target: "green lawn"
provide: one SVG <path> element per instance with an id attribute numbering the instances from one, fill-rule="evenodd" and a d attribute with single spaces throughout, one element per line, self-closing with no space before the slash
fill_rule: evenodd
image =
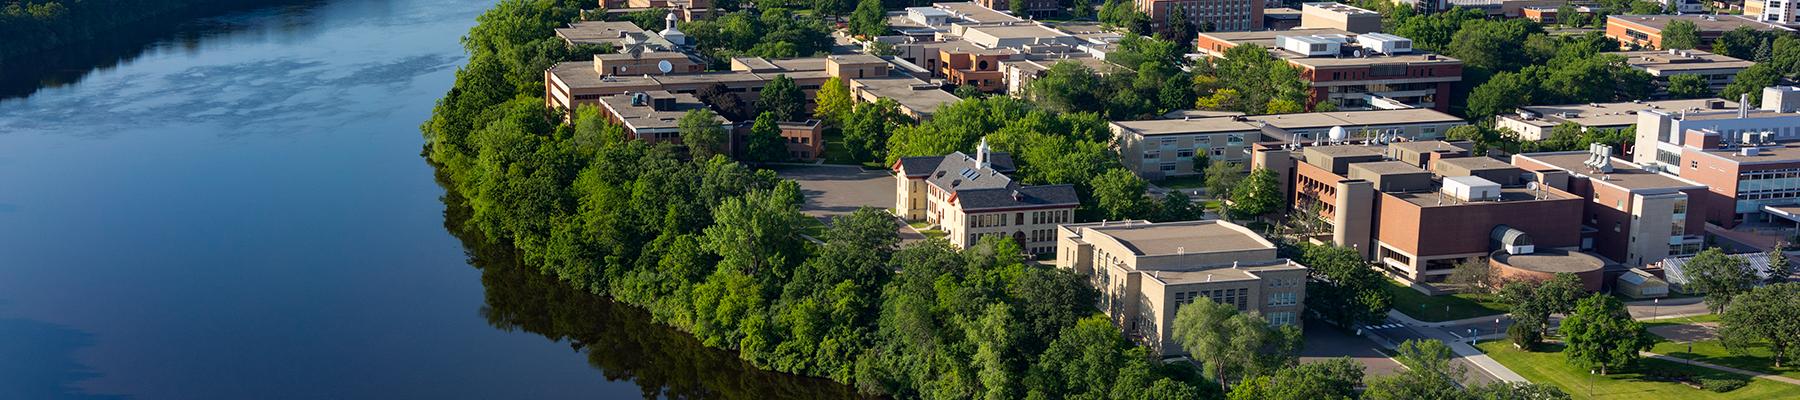
<path id="1" fill-rule="evenodd" d="M 850 165 L 859 165 L 869 169 L 883 169 L 886 167 L 881 161 L 860 162 L 854 159 L 846 148 L 841 130 L 830 128 L 823 133 L 825 163 L 829 164 Z"/>
<path id="2" fill-rule="evenodd" d="M 1204 189 L 1203 175 L 1192 175 L 1190 176 L 1173 177 L 1154 182 L 1156 185 L 1164 188 L 1175 189 Z"/>
<path id="3" fill-rule="evenodd" d="M 1800 378 L 1800 369 L 1791 360 L 1777 369 L 1770 360 L 1771 352 L 1765 347 L 1754 347 L 1749 349 L 1748 354 L 1734 354 L 1727 350 L 1719 340 L 1706 340 L 1689 343 L 1670 341 L 1658 337 L 1659 341 L 1650 351 L 1655 353 L 1731 367 L 1785 376 L 1793 378 Z M 1718 322 L 1717 316 L 1712 314 L 1698 316 L 1646 322 L 1646 327 L 1688 324 L 1703 322 Z"/>
<path id="4" fill-rule="evenodd" d="M 1658 360 L 1642 360 L 1638 368 L 1631 372 L 1617 372 L 1605 376 L 1589 373 L 1568 364 L 1560 352 L 1560 346 L 1548 346 L 1547 351 L 1527 352 L 1516 349 L 1506 341 L 1492 341 L 1478 346 L 1492 358 L 1532 382 L 1557 386 L 1575 399 L 1684 400 L 1728 399 L 1767 399 L 1800 398 L 1800 386 L 1752 378 L 1747 386 L 1725 393 L 1717 393 L 1691 387 L 1680 383 L 1647 380 L 1638 372 L 1652 370 L 1670 370 L 1687 372 L 1698 378 L 1749 378 L 1741 375 Z"/>
<path id="5" fill-rule="evenodd" d="M 1430 296 L 1398 283 L 1390 281 L 1387 288 L 1393 299 L 1393 309 L 1400 311 L 1415 319 L 1431 322 L 1458 320 L 1506 313 L 1508 307 L 1492 295 L 1474 294 L 1458 294 L 1435 296 Z"/>

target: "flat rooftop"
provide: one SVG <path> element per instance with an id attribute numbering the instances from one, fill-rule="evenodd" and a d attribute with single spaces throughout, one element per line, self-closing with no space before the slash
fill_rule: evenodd
<path id="1" fill-rule="evenodd" d="M 1441 194 L 1435 186 L 1432 191 L 1427 191 L 1403 193 L 1384 193 L 1386 194 L 1422 207 L 1453 206 L 1468 204 L 1482 204 L 1547 200 L 1577 199 L 1574 195 L 1559 191 L 1551 190 L 1533 191 L 1522 187 L 1512 188 L 1501 188 L 1501 192 L 1498 200 L 1493 200 L 1466 202 L 1458 200 L 1448 194 Z"/>
<path id="2" fill-rule="evenodd" d="M 1416 153 L 1445 152 L 1466 152 L 1470 150 L 1452 143 L 1438 140 L 1427 140 L 1425 141 L 1403 142 L 1391 143 L 1389 146 L 1409 152 Z"/>
<path id="3" fill-rule="evenodd" d="M 1573 175 L 1590 177 L 1593 183 L 1611 185 L 1634 191 L 1640 190 L 1702 188 L 1706 186 L 1685 179 L 1644 170 L 1641 166 L 1615 158 L 1611 160 L 1614 171 L 1605 174 L 1606 180 L 1593 179 L 1603 174 L 1589 168 L 1585 164 L 1591 153 L 1583 151 L 1532 153 L 1515 155 L 1514 157 L 1531 160 L 1570 172 Z"/>
<path id="4" fill-rule="evenodd" d="M 1384 156 L 1384 152 L 1382 147 L 1348 144 L 1342 144 L 1338 145 L 1307 146 L 1302 148 L 1302 155 L 1305 152 L 1316 152 L 1334 157 L 1361 156 Z"/>
<path id="5" fill-rule="evenodd" d="M 1757 155 L 1744 155 L 1737 148 L 1725 149 L 1707 149 L 1700 152 L 1719 157 L 1739 163 L 1761 163 L 1784 162 L 1795 162 L 1800 161 L 1800 145 L 1788 143 L 1771 146 L 1762 146 L 1758 147 Z"/>
<path id="6" fill-rule="evenodd" d="M 1088 226 L 1089 231 L 1111 237 L 1141 256 L 1155 256 L 1200 253 L 1274 249 L 1272 243 L 1243 227 L 1214 220 L 1140 224 L 1117 226 Z"/>
<path id="7" fill-rule="evenodd" d="M 1692 111 L 1713 109 L 1713 105 L 1734 110 L 1731 115 L 1735 116 L 1736 102 L 1714 98 L 1705 99 L 1660 100 L 1656 101 L 1527 106 L 1519 107 L 1519 110 L 1537 114 L 1536 118 L 1523 118 L 1516 114 L 1503 116 L 1525 123 L 1541 127 L 1553 127 L 1564 122 L 1571 122 L 1587 127 L 1612 127 L 1636 125 L 1638 111 L 1649 110 L 1660 110 L 1678 114 L 1682 111 Z"/>
<path id="8" fill-rule="evenodd" d="M 656 91 L 645 95 L 663 98 L 673 98 L 675 104 L 671 108 L 659 110 L 649 104 L 636 105 L 632 104 L 633 94 L 618 94 L 599 98 L 602 104 L 629 127 L 635 130 L 648 129 L 673 129 L 678 127 L 679 119 L 689 110 L 708 107 L 691 94 L 681 93 L 671 93 L 664 91 Z M 723 118 L 714 116 L 721 125 L 731 122 Z"/>
<path id="9" fill-rule="evenodd" d="M 1292 63 L 1318 68 L 1392 64 L 1419 65 L 1462 64 L 1461 60 L 1433 53 L 1426 53 L 1420 52 L 1390 55 L 1382 54 L 1358 58 L 1354 57 L 1308 57 L 1304 55 L 1277 49 L 1273 51 L 1280 57 L 1286 59 Z M 1449 76 L 1446 78 L 1460 78 L 1460 76 Z"/>
<path id="10" fill-rule="evenodd" d="M 1338 13 L 1356 15 L 1379 15 L 1377 12 L 1345 4 L 1332 2 L 1310 2 L 1308 3 L 1303 3 L 1303 7 L 1308 8 L 1317 8 Z"/>
<path id="11" fill-rule="evenodd" d="M 579 44 L 617 43 L 623 41 L 622 33 L 645 31 L 629 21 L 581 21 L 572 23 L 568 27 L 555 29 L 556 35 L 568 42 Z"/>
<path id="12" fill-rule="evenodd" d="M 1760 22 L 1752 19 L 1737 15 L 1684 14 L 1686 15 L 1616 15 L 1608 16 L 1608 24 L 1621 23 L 1635 24 L 1660 31 L 1666 27 L 1671 21 L 1682 20 L 1692 22 L 1699 32 L 1721 32 L 1733 30 L 1742 27 L 1766 31 L 1780 30 L 1785 31 L 1793 31 L 1779 25 Z"/>
<path id="13" fill-rule="evenodd" d="M 891 75 L 883 78 L 859 78 L 851 80 L 852 84 L 877 97 L 893 99 L 901 105 L 918 113 L 929 114 L 944 104 L 960 101 L 958 97 L 942 90 L 936 85 L 908 76 Z"/>
<path id="14" fill-rule="evenodd" d="M 1699 50 L 1665 51 L 1634 51 L 1613 53 L 1626 57 L 1628 65 L 1658 75 L 1688 71 L 1738 70 L 1754 66 L 1753 62 Z"/>
<path id="15" fill-rule="evenodd" d="M 1037 55 L 1028 55 L 1025 59 L 1001 61 L 1003 64 L 1014 65 L 1026 72 L 1034 72 L 1045 71 L 1056 64 L 1067 62 L 1077 63 L 1087 67 L 1096 73 L 1102 75 L 1129 70 L 1119 65 L 1094 57 L 1082 56 L 1084 57 L 1056 58 Z"/>
<path id="16" fill-rule="evenodd" d="M 985 7 L 973 2 L 954 2 L 952 3 L 934 3 L 933 7 L 947 11 L 955 17 L 967 21 L 981 23 L 1023 21 L 1020 18 Z"/>
<path id="17" fill-rule="evenodd" d="M 1285 36 L 1338 35 L 1342 35 L 1354 37 L 1356 33 L 1344 30 L 1332 28 L 1297 28 L 1289 30 L 1243 31 L 1231 32 L 1204 32 L 1197 34 L 1200 38 L 1229 43 L 1235 45 L 1256 44 L 1266 48 L 1276 48 L 1277 37 Z"/>
<path id="18" fill-rule="evenodd" d="M 1167 119 L 1124 121 L 1115 121 L 1111 123 L 1125 130 L 1145 136 L 1151 136 L 1181 134 L 1195 134 L 1233 132 L 1260 132 L 1260 128 L 1244 121 L 1237 121 L 1230 117 L 1219 117 L 1217 118 L 1182 119 Z"/>
<path id="19" fill-rule="evenodd" d="M 1584 273 L 1598 271 L 1605 267 L 1605 262 L 1597 257 L 1585 253 L 1575 252 L 1559 249 L 1540 249 L 1528 254 L 1511 254 L 1504 251 L 1497 251 L 1492 254 L 1493 261 L 1509 266 L 1530 271 L 1549 273 Z"/>
<path id="20" fill-rule="evenodd" d="M 978 32 L 998 38 L 1003 39 L 1032 38 L 1053 38 L 1072 37 L 1072 35 L 1053 29 L 1036 24 L 1014 24 L 1010 25 L 994 25 L 974 26 L 967 28 L 966 32 Z M 971 36 L 965 32 L 965 37 Z"/>
<path id="21" fill-rule="evenodd" d="M 1378 161 L 1376 162 L 1366 162 L 1350 164 L 1349 168 L 1353 171 L 1359 170 L 1365 170 L 1378 175 L 1416 174 L 1429 173 L 1422 169 L 1401 161 Z"/>
<path id="22" fill-rule="evenodd" d="M 1457 166 L 1470 171 L 1481 171 L 1501 169 L 1518 169 L 1518 167 L 1512 165 L 1486 156 L 1474 156 L 1470 157 L 1455 157 L 1442 159 L 1433 161 L 1435 163 L 1440 164 Z"/>
<path id="23" fill-rule="evenodd" d="M 1328 128 L 1336 126 L 1344 126 L 1347 130 L 1353 127 L 1410 124 L 1445 123 L 1463 123 L 1464 119 L 1432 109 L 1418 108 L 1416 109 L 1349 111 L 1340 111 L 1250 116 L 1247 119 L 1261 122 L 1284 129 L 1297 129 Z"/>

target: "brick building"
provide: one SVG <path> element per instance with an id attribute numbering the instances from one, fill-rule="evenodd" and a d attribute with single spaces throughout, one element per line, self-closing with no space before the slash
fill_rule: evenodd
<path id="1" fill-rule="evenodd" d="M 1378 33 L 1360 34 L 1338 29 L 1325 28 L 1282 31 L 1239 32 L 1210 32 L 1200 34 L 1197 41 L 1198 51 L 1211 57 L 1223 57 L 1226 50 L 1240 45 L 1253 44 L 1270 49 L 1272 54 L 1301 69 L 1301 77 L 1308 81 L 1311 93 L 1307 104 L 1309 108 L 1321 102 L 1330 102 L 1345 110 L 1387 109 L 1417 107 L 1448 111 L 1452 85 L 1462 80 L 1463 62 L 1452 58 L 1413 50 L 1409 39 Z"/>

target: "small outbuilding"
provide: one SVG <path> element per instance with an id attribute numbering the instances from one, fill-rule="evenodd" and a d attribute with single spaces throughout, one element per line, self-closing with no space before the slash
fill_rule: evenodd
<path id="1" fill-rule="evenodd" d="M 1643 269 L 1634 268 L 1621 275 L 1616 279 L 1614 293 L 1636 299 L 1659 298 L 1668 296 L 1669 284 Z"/>

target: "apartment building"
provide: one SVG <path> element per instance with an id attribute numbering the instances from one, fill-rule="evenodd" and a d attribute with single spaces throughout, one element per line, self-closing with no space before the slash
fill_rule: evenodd
<path id="1" fill-rule="evenodd" d="M 1237 308 L 1241 312 L 1260 314 L 1273 325 L 1301 325 L 1308 268 L 1277 256 L 1275 245 L 1241 225 L 1215 220 L 1156 223 L 1129 221 L 1063 225 L 1057 228 L 1057 266 L 1087 277 L 1094 288 L 1100 291 L 1097 307 L 1113 319 L 1127 336 L 1166 357 L 1186 354 L 1180 345 L 1171 339 L 1173 321 L 1180 307 L 1202 298 Z"/>
<path id="2" fill-rule="evenodd" d="M 1706 195 L 1708 188 L 1700 183 L 1650 169 L 1611 156 L 1611 149 L 1601 144 L 1595 150 L 1523 154 L 1512 156 L 1512 164 L 1526 170 L 1537 171 L 1548 179 L 1539 183 L 1584 197 L 1583 229 L 1597 233 L 1584 239 L 1581 246 L 1617 263 L 1637 269 L 1671 256 L 1693 255 L 1703 247 L 1704 214 L 1690 208 L 1691 200 Z"/>
<path id="3" fill-rule="evenodd" d="M 1712 44 L 1725 32 L 1744 27 L 1762 31 L 1794 32 L 1793 28 L 1762 22 L 1750 17 L 1738 15 L 1685 14 L 1681 15 L 1608 15 L 1605 35 L 1619 41 L 1624 49 L 1630 50 L 1634 45 L 1639 48 L 1662 49 L 1662 32 L 1671 22 L 1679 20 L 1694 23 L 1699 40 L 1698 47 L 1703 50 L 1710 50 Z"/>
<path id="4" fill-rule="evenodd" d="M 1800 21 L 1796 17 L 1796 9 L 1792 1 L 1784 0 L 1744 0 L 1743 14 L 1762 22 L 1793 25 Z"/>
<path id="5" fill-rule="evenodd" d="M 1516 132 L 1522 140 L 1537 141 L 1549 138 L 1555 127 L 1565 123 L 1570 123 L 1580 126 L 1583 132 L 1593 129 L 1622 129 L 1632 127 L 1637 123 L 1638 112 L 1656 110 L 1675 113 L 1735 109 L 1738 104 L 1720 99 L 1684 99 L 1680 100 L 1641 101 L 1628 102 L 1529 106 L 1519 107 L 1515 113 L 1495 116 L 1495 127 Z"/>
<path id="6" fill-rule="evenodd" d="M 934 157 L 904 157 L 892 166 L 896 179 L 896 214 L 909 221 L 924 221 L 941 230 L 952 245 L 962 249 L 975 244 L 984 236 L 999 236 L 1014 239 L 1030 254 L 1046 254 L 1056 251 L 1055 229 L 1058 225 L 1074 222 L 1074 209 L 1081 204 L 1072 185 L 1023 186 L 1006 175 L 1014 170 L 1010 157 L 1003 153 L 991 153 L 984 139 L 973 157 L 960 152 Z"/>
<path id="7" fill-rule="evenodd" d="M 1308 108 L 1322 102 L 1330 102 L 1345 110 L 1424 108 L 1449 111 L 1452 85 L 1462 80 L 1463 63 L 1456 59 L 1413 50 L 1411 40 L 1398 36 L 1376 33 L 1361 34 L 1334 28 L 1303 29 L 1287 31 L 1233 32 L 1210 32 L 1200 34 L 1197 43 L 1199 53 L 1221 58 L 1226 50 L 1243 44 L 1253 44 L 1270 49 L 1272 54 L 1301 69 L 1302 78 L 1309 82 Z"/>
<path id="8" fill-rule="evenodd" d="M 1136 0 L 1137 9 L 1150 17 L 1151 30 L 1163 32 L 1169 29 L 1170 12 L 1179 7 L 1192 26 L 1197 27 L 1202 31 L 1224 32 L 1262 30 L 1264 3 L 1260 1 L 1242 0 Z"/>
<path id="9" fill-rule="evenodd" d="M 1318 220 L 1314 239 L 1356 249 L 1375 261 L 1391 276 L 1409 282 L 1436 282 L 1444 280 L 1458 264 L 1467 261 L 1493 261 L 1494 255 L 1505 254 L 1508 268 L 1546 270 L 1591 264 L 1575 254 L 1536 251 L 1556 249 L 1578 250 L 1582 242 L 1582 198 L 1551 186 L 1529 184 L 1526 171 L 1495 160 L 1470 157 L 1465 144 L 1429 141 L 1397 142 L 1381 145 L 1379 141 L 1372 144 L 1262 145 L 1253 146 L 1252 167 L 1275 172 L 1290 200 L 1292 218 Z"/>
<path id="10" fill-rule="evenodd" d="M 1638 114 L 1636 147 L 1632 157 L 1635 163 L 1660 169 L 1707 186 L 1710 192 L 1692 200 L 1691 208 L 1701 210 L 1709 223 L 1731 228 L 1744 221 L 1780 214 L 1776 208 L 1800 204 L 1800 146 L 1793 142 L 1800 139 L 1800 90 L 1792 87 L 1764 88 L 1761 108 L 1751 109 L 1748 104 L 1740 104 L 1738 110 L 1679 113 L 1649 111 Z"/>
<path id="11" fill-rule="evenodd" d="M 1678 75 L 1692 75 L 1701 77 L 1713 91 L 1717 92 L 1733 81 L 1738 73 L 1755 64 L 1753 62 L 1699 50 L 1648 50 L 1616 53 L 1627 58 L 1626 63 L 1633 68 L 1646 72 L 1656 79 L 1658 95 L 1666 95 L 1669 78 Z"/>

